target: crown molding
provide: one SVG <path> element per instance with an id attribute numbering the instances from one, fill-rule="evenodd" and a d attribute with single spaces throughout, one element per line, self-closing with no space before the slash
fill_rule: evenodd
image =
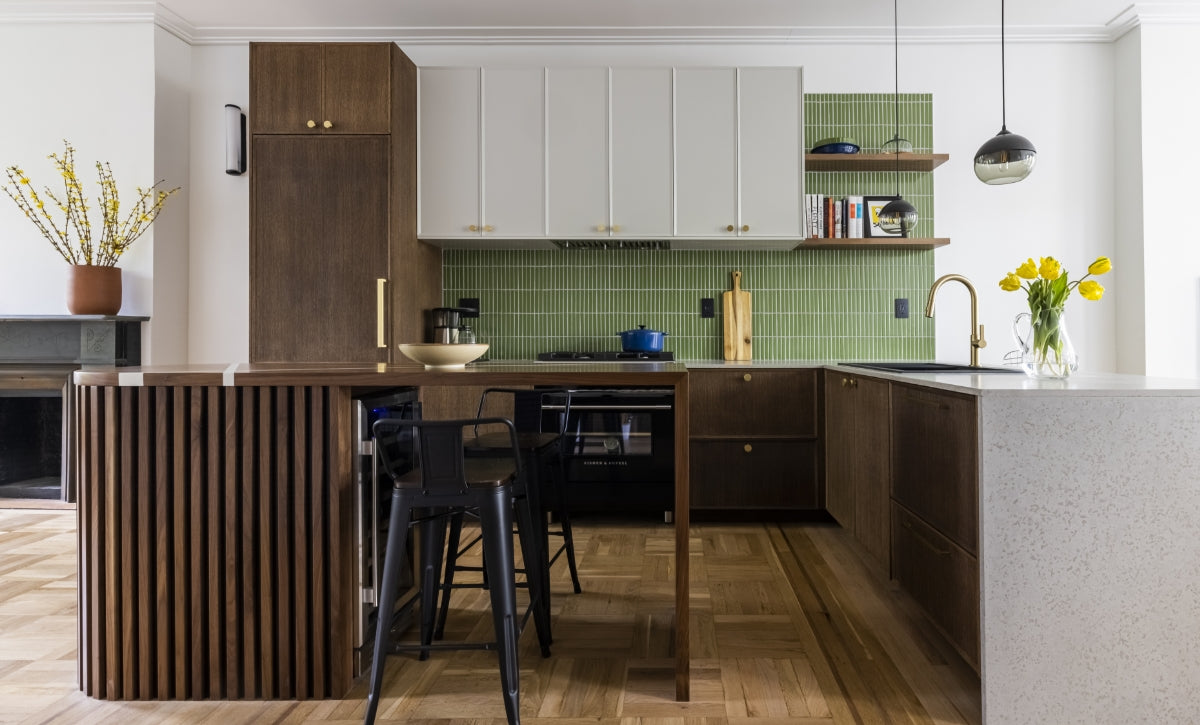
<path id="1" fill-rule="evenodd" d="M 197 26 L 154 0 L 8 0 L 0 3 L 0 23 L 126 23 L 151 22 L 190 45 L 222 45 L 261 41 L 338 42 L 386 41 L 406 45 L 540 45 L 573 44 L 607 45 L 698 44 L 772 44 L 823 45 L 893 43 L 891 26 L 791 27 L 774 26 L 546 27 L 257 27 Z M 1140 25 L 1200 24 L 1200 3 L 1192 1 L 1134 3 L 1103 25 L 1019 26 L 1006 28 L 1007 43 L 1111 43 Z M 999 43 L 999 28 L 994 26 L 917 26 L 900 28 L 901 44 Z"/>

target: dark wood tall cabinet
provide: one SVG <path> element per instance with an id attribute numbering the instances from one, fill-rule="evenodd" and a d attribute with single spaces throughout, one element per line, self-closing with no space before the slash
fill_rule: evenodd
<path id="1" fill-rule="evenodd" d="M 423 339 L 423 310 L 440 304 L 441 252 L 416 240 L 416 68 L 394 43 L 252 43 L 250 48 L 251 211 L 250 236 L 250 360 L 256 362 L 391 362 L 398 342 Z"/>
<path id="2" fill-rule="evenodd" d="M 826 371 L 825 376 L 825 442 L 826 508 L 867 550 L 888 572 L 890 565 L 890 440 L 891 432 L 890 407 L 890 384 L 886 381 Z"/>

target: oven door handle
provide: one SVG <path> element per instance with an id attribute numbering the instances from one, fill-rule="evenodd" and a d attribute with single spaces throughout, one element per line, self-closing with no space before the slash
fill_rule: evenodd
<path id="1" fill-rule="evenodd" d="M 615 412 L 638 411 L 667 410 L 672 410 L 674 406 L 669 404 L 649 405 L 581 405 L 573 403 L 569 406 L 572 411 L 610 411 Z M 543 410 L 560 411 L 565 410 L 567 406 L 563 405 L 542 405 Z"/>

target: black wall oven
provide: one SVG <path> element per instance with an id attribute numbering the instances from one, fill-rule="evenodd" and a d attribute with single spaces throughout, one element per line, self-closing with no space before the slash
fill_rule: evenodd
<path id="1" fill-rule="evenodd" d="M 571 388 L 568 401 L 566 395 L 548 395 L 543 398 L 543 430 L 558 430 L 564 413 L 567 417 L 564 429 L 563 448 L 567 503 L 571 511 L 636 512 L 662 512 L 666 521 L 672 521 L 674 497 L 674 390 L 659 388 L 582 388 Z"/>

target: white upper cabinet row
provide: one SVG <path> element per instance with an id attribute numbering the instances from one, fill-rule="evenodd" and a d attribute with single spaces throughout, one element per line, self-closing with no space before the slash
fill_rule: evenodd
<path id="1" fill-rule="evenodd" d="M 675 247 L 728 241 L 739 247 L 793 247 L 803 236 L 802 78 L 800 68 L 432 68 L 419 69 L 419 238 L 449 246 L 537 246 L 537 240 L 670 239 Z"/>

